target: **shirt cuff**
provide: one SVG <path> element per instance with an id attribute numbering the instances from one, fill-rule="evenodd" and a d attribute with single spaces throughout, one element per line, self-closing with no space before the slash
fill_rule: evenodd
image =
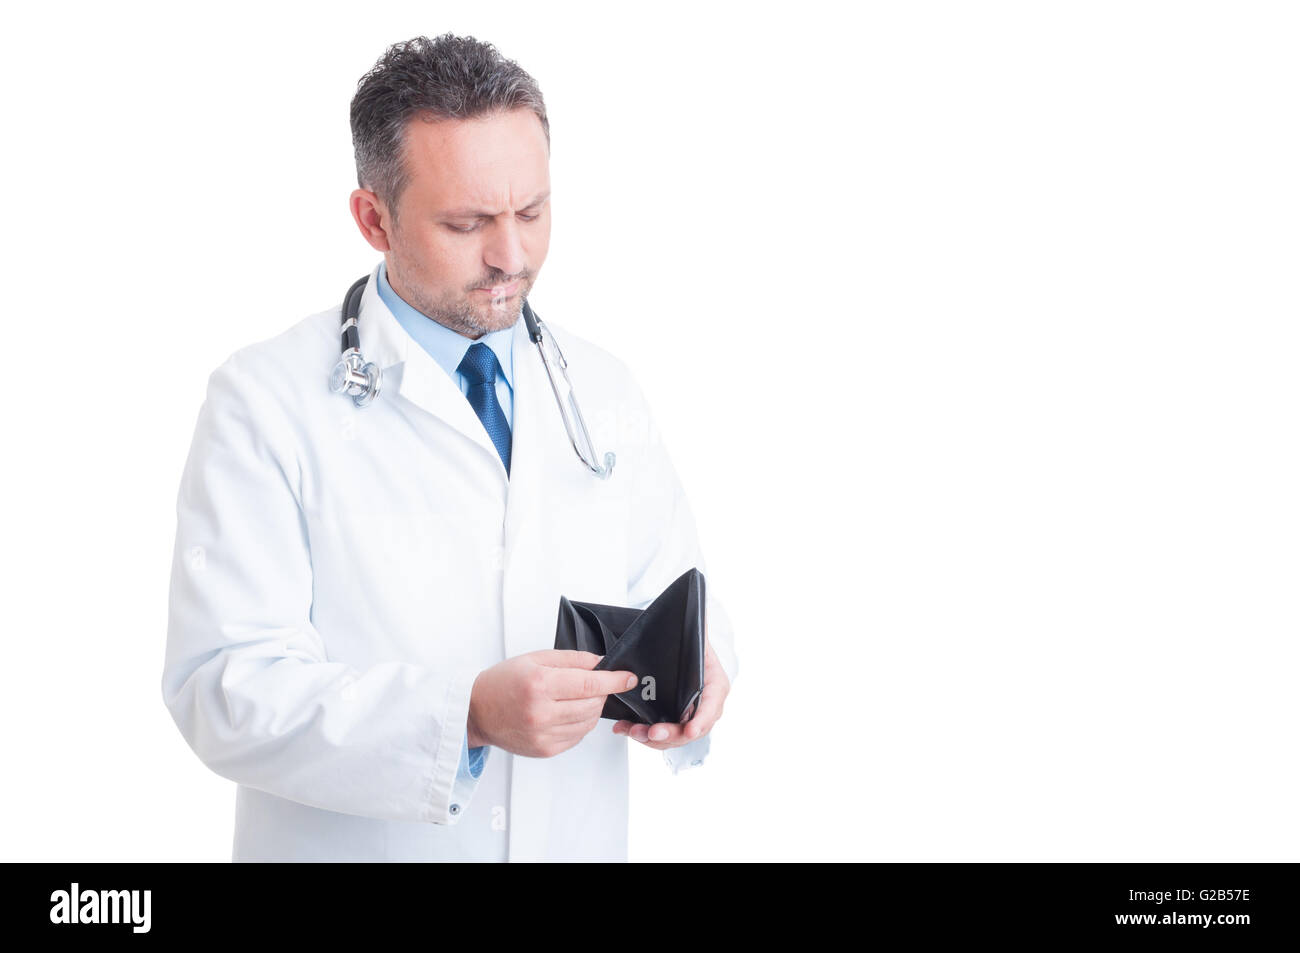
<path id="1" fill-rule="evenodd" d="M 471 749 L 468 745 L 467 731 L 463 741 L 457 778 L 458 781 L 476 780 L 480 777 L 487 758 L 488 746 L 479 746 Z"/>
<path id="2" fill-rule="evenodd" d="M 707 734 L 702 737 L 679 747 L 667 749 L 663 751 L 664 760 L 671 770 L 672 774 L 675 775 L 688 768 L 701 766 L 707 757 L 710 748 L 711 734 Z"/>

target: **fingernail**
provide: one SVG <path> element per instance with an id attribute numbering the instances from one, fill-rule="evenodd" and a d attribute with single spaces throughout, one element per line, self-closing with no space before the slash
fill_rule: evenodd
<path id="1" fill-rule="evenodd" d="M 650 730 L 649 735 L 650 740 L 657 741 L 662 740 L 667 737 L 668 731 L 661 727 L 657 727 Z"/>
<path id="2" fill-rule="evenodd" d="M 634 675 L 630 675 L 626 683 L 626 689 L 630 690 L 636 687 L 638 683 L 638 678 Z"/>

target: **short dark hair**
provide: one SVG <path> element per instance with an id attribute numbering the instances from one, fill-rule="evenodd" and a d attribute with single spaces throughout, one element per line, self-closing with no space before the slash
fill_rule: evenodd
<path id="1" fill-rule="evenodd" d="M 359 187 L 373 190 L 396 216 L 396 204 L 409 179 L 403 160 L 405 126 L 415 117 L 428 121 L 472 118 L 518 108 L 528 108 L 538 116 L 550 148 L 549 126 L 543 96 L 535 80 L 515 62 L 502 57 L 492 44 L 448 33 L 433 39 L 421 36 L 391 45 L 360 81 L 351 103 L 350 116 Z"/>

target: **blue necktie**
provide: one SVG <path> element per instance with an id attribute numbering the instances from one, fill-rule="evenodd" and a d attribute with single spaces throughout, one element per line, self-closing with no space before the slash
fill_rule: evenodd
<path id="1" fill-rule="evenodd" d="M 497 357 L 491 348 L 482 342 L 476 342 L 467 351 L 458 368 L 458 372 L 464 375 L 469 383 L 467 399 L 480 419 L 499 454 L 508 474 L 510 470 L 511 446 L 512 441 L 510 427 L 497 397 L 495 383 L 498 364 Z"/>

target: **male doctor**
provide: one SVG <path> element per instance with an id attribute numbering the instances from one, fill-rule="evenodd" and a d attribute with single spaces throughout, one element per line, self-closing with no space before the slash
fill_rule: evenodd
<path id="1" fill-rule="evenodd" d="M 366 407 L 329 390 L 328 375 L 340 356 L 340 307 L 312 315 L 274 337 L 239 349 L 211 374 L 180 487 L 162 690 L 167 707 L 189 745 L 212 770 L 237 783 L 234 860 L 626 860 L 628 801 L 627 738 L 661 751 L 673 772 L 702 763 L 738 665 L 729 620 L 708 585 L 704 690 L 695 717 L 684 725 L 599 721 L 607 696 L 636 687 L 639 673 L 593 671 L 596 654 L 552 650 L 559 598 L 643 608 L 693 565 L 707 574 L 692 515 L 641 391 L 621 361 L 551 322 L 597 451 L 617 453 L 613 476 L 601 480 L 578 458 L 521 310 L 547 255 L 550 227 L 549 126 L 541 93 L 532 77 L 488 44 L 449 35 L 394 44 L 361 81 L 350 110 L 360 187 L 351 194 L 351 213 L 365 240 L 383 255 L 365 285 L 358 321 L 361 354 L 382 369 L 381 393 Z"/>

